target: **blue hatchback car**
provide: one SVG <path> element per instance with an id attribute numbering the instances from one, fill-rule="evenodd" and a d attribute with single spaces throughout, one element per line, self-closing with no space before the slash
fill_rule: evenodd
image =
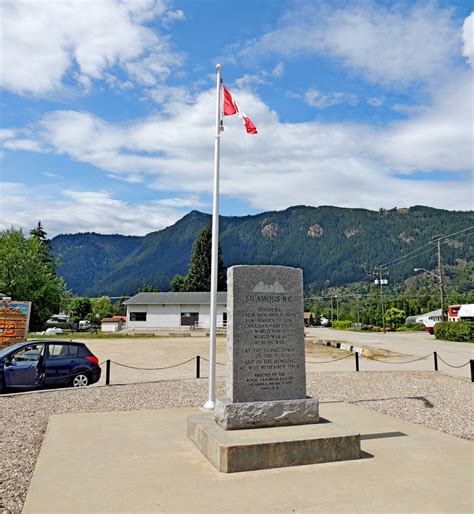
<path id="1" fill-rule="evenodd" d="M 55 341 L 32 341 L 15 344 L 0 351 L 0 391 L 24 390 L 62 386 L 81 387 L 87 386 L 100 380 L 101 370 L 98 359 L 87 347 L 84 343 L 78 342 L 53 340 Z"/>

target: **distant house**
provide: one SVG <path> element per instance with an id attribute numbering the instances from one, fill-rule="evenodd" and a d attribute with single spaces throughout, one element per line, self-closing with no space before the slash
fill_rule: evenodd
<path id="1" fill-rule="evenodd" d="M 439 310 L 432 311 L 421 315 L 413 316 L 406 318 L 406 322 L 420 323 L 423 324 L 428 331 L 432 332 L 434 325 L 442 320 L 442 314 L 441 309 L 437 309 Z"/>
<path id="2" fill-rule="evenodd" d="M 126 317 L 122 316 L 114 316 L 109 318 L 103 318 L 101 321 L 101 331 L 106 332 L 117 332 L 123 329 L 123 325 L 126 321 Z"/>
<path id="3" fill-rule="evenodd" d="M 199 327 L 210 328 L 210 292 L 141 292 L 124 302 L 127 308 L 127 330 L 177 329 L 193 327 Z M 227 292 L 217 292 L 217 327 L 225 327 L 227 323 Z"/>

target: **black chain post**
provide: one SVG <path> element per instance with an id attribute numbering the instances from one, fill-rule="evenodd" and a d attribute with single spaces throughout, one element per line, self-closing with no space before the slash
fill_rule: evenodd
<path id="1" fill-rule="evenodd" d="M 438 363 L 437 352 L 435 352 L 437 351 L 433 352 L 434 360 L 434 367 L 435 371 L 438 371 Z"/>
<path id="2" fill-rule="evenodd" d="M 357 351 L 354 353 L 355 357 L 356 371 L 359 372 L 359 353 Z"/>
<path id="3" fill-rule="evenodd" d="M 200 359 L 201 359 L 199 355 L 196 358 L 196 378 L 199 379 L 200 377 Z"/>
<path id="4" fill-rule="evenodd" d="M 108 358 L 106 361 L 106 385 L 110 385 L 110 366 L 111 362 Z"/>
<path id="5" fill-rule="evenodd" d="M 470 361 L 471 383 L 472 382 L 474 382 L 474 361 L 472 358 Z"/>

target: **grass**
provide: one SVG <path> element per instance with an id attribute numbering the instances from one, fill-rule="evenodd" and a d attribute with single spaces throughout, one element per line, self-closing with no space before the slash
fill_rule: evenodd
<path id="1" fill-rule="evenodd" d="M 29 334 L 28 340 L 57 339 L 104 339 L 143 338 L 175 337 L 172 335 L 156 335 L 153 333 L 118 333 L 114 332 L 110 333 L 98 332 L 62 332 L 64 333 L 55 335 L 51 334 L 47 335 L 35 334 Z M 183 333 L 183 336 L 190 335 L 187 333 Z"/>

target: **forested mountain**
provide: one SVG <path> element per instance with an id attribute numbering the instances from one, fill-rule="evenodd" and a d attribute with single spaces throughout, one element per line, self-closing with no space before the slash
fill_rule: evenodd
<path id="1" fill-rule="evenodd" d="M 306 289 L 313 291 L 370 279 L 375 266 L 386 264 L 423 246 L 434 238 L 457 232 L 474 225 L 474 213 L 441 210 L 422 206 L 400 209 L 374 211 L 326 206 L 319 207 L 295 206 L 282 211 L 273 211 L 245 217 L 220 217 L 220 241 L 225 267 L 237 264 L 274 264 L 294 266 L 303 268 Z M 104 294 L 115 296 L 133 294 L 146 283 L 168 291 L 170 280 L 175 274 L 186 274 L 193 243 L 200 230 L 211 223 L 210 215 L 193 210 L 171 227 L 139 237 L 88 233 L 56 236 L 52 241 L 52 250 L 60 262 L 58 271 L 75 294 L 98 296 Z M 451 265 L 471 259 L 474 254 L 474 239 L 461 233 L 445 240 L 443 246 L 443 260 Z M 391 280 L 403 280 L 413 274 L 413 267 L 434 269 L 436 265 L 435 245 L 427 245 L 425 253 L 389 268 Z"/>

